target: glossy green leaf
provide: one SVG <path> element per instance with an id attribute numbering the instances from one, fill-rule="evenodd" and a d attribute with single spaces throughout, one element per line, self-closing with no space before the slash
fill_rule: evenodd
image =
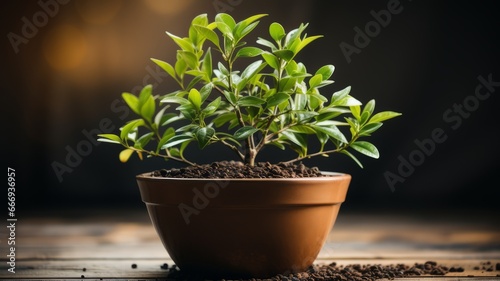
<path id="1" fill-rule="evenodd" d="M 323 132 L 324 133 L 333 138 L 342 142 L 343 143 L 348 143 L 347 139 L 345 137 L 341 131 L 337 128 L 337 126 L 328 126 L 309 125 L 317 131 Z"/>
<path id="2" fill-rule="evenodd" d="M 169 37 L 173 39 L 173 40 L 181 49 L 185 51 L 194 52 L 194 47 L 190 41 L 186 38 L 181 38 L 168 32 L 166 32 Z"/>
<path id="3" fill-rule="evenodd" d="M 330 78 L 332 75 L 335 69 L 336 68 L 332 65 L 325 65 L 316 71 L 315 75 L 320 74 L 322 75 L 322 80 L 326 80 Z"/>
<path id="4" fill-rule="evenodd" d="M 147 146 L 147 145 L 150 141 L 154 135 L 154 132 L 150 132 L 140 137 L 135 141 L 135 145 L 133 145 L 137 148 L 142 149 Z"/>
<path id="5" fill-rule="evenodd" d="M 215 133 L 215 131 L 213 128 L 209 127 L 203 127 L 196 131 L 195 137 L 198 142 L 200 150 L 201 149 L 202 149 L 208 145 L 211 139 Z"/>
<path id="6" fill-rule="evenodd" d="M 270 25 L 269 30 L 269 32 L 271 36 L 275 41 L 279 42 L 286 34 L 284 29 L 282 25 L 276 22 L 274 22 Z"/>
<path id="7" fill-rule="evenodd" d="M 248 107 L 252 106 L 255 107 L 259 107 L 267 101 L 254 96 L 246 96 L 241 98 L 237 101 L 237 105 L 241 107 Z"/>
<path id="8" fill-rule="evenodd" d="M 207 82 L 210 82 L 211 80 L 213 68 L 212 67 L 212 58 L 210 48 L 209 48 L 206 53 L 202 63 L 202 70 L 205 74 L 205 78 Z"/>
<path id="9" fill-rule="evenodd" d="M 378 159 L 380 155 L 378 149 L 372 144 L 368 142 L 364 141 L 357 141 L 353 143 L 352 142 L 351 146 L 353 149 L 363 154 L 372 158 Z"/>
<path id="10" fill-rule="evenodd" d="M 255 133 L 259 131 L 259 130 L 253 127 L 249 126 L 244 126 L 246 127 L 242 127 L 239 129 L 234 133 L 234 137 L 239 140 L 241 140 L 247 138 Z"/>
<path id="11" fill-rule="evenodd" d="M 281 93 L 277 93 L 271 96 L 267 99 L 267 106 L 268 108 L 274 106 L 276 106 L 286 101 L 290 98 L 290 95 L 286 94 L 287 93 L 279 92 Z"/>
<path id="12" fill-rule="evenodd" d="M 121 128 L 121 130 L 120 137 L 122 141 L 126 141 L 128 137 L 128 134 L 135 129 L 140 126 L 143 126 L 144 124 L 144 120 L 142 119 L 137 119 L 131 121 Z"/>
<path id="13" fill-rule="evenodd" d="M 347 86 L 347 87 L 339 91 L 335 92 L 332 96 L 331 100 L 331 104 L 332 104 L 336 105 L 339 101 L 343 100 L 350 92 L 351 88 L 351 86 Z"/>
<path id="14" fill-rule="evenodd" d="M 359 133 L 361 135 L 369 136 L 372 133 L 379 129 L 379 128 L 384 124 L 380 122 L 378 123 L 370 123 L 363 126 Z"/>
<path id="15" fill-rule="evenodd" d="M 139 105 L 139 99 L 134 95 L 130 93 L 123 93 L 122 96 L 123 99 L 129 107 L 133 111 L 137 114 L 140 114 Z"/>
<path id="16" fill-rule="evenodd" d="M 231 120 L 235 120 L 237 118 L 235 113 L 233 112 L 228 112 L 224 113 L 215 118 L 213 121 L 216 127 L 220 127 L 226 123 Z"/>
<path id="17" fill-rule="evenodd" d="M 253 57 L 261 55 L 264 51 L 262 49 L 255 47 L 244 47 L 240 49 L 239 49 L 236 55 L 237 59 L 239 57 Z"/>
<path id="18" fill-rule="evenodd" d="M 194 89 L 191 89 L 188 95 L 188 99 L 195 108 L 196 110 L 200 110 L 201 108 L 202 99 L 201 96 L 200 92 L 196 89 L 192 88 Z"/>
<path id="19" fill-rule="evenodd" d="M 213 114 L 219 107 L 221 103 L 221 97 L 217 97 L 214 101 L 210 102 L 202 111 L 204 114 L 209 115 Z"/>
<path id="20" fill-rule="evenodd" d="M 198 67 L 198 60 L 193 52 L 185 51 L 179 51 L 179 53 L 181 57 L 185 62 L 189 68 L 193 69 L 197 69 Z"/>
<path id="21" fill-rule="evenodd" d="M 263 61 L 259 60 L 252 63 L 247 67 L 245 69 L 242 73 L 241 76 L 242 79 L 247 80 L 252 78 L 259 70 Z"/>
<path id="22" fill-rule="evenodd" d="M 372 116 L 372 117 L 369 121 L 369 123 L 375 123 L 385 121 L 396 117 L 401 115 L 401 113 L 390 111 L 383 111 L 385 112 L 380 112 Z"/>
<path id="23" fill-rule="evenodd" d="M 290 61 L 294 56 L 295 55 L 293 51 L 289 50 L 278 50 L 273 52 L 273 54 L 277 57 L 286 61 Z"/>
<path id="24" fill-rule="evenodd" d="M 172 77 L 175 79 L 177 79 L 176 77 L 176 73 L 174 67 L 170 64 L 164 61 L 152 58 L 150 59 L 159 66 Z"/>
<path id="25" fill-rule="evenodd" d="M 309 80 L 309 84 L 310 88 L 314 88 L 318 86 L 323 80 L 323 79 L 321 74 L 317 74 L 315 75 Z"/>
<path id="26" fill-rule="evenodd" d="M 189 135 L 178 135 L 171 137 L 162 147 L 161 149 L 166 149 L 183 143 L 188 141 L 193 140 L 193 136 Z"/>
<path id="27" fill-rule="evenodd" d="M 363 166 L 359 160 L 352 154 L 346 150 L 343 150 L 339 152 L 348 156 L 357 163 L 359 167 L 363 168 Z"/>
<path id="28" fill-rule="evenodd" d="M 366 104 L 363 109 L 362 113 L 363 115 L 366 111 L 368 114 L 368 119 L 371 116 L 374 110 L 375 106 L 375 100 L 371 99 L 373 100 L 371 100 L 367 103 Z"/>
<path id="29" fill-rule="evenodd" d="M 279 69 L 279 62 L 277 57 L 273 54 L 266 52 L 265 52 L 261 54 L 263 58 L 269 66 L 270 66 L 275 69 Z"/>
<path id="30" fill-rule="evenodd" d="M 236 23 L 233 17 L 228 14 L 224 13 L 220 13 L 216 15 L 215 20 L 217 22 L 222 22 L 228 26 L 232 31 L 236 25 Z"/>
<path id="31" fill-rule="evenodd" d="M 105 142 L 112 143 L 121 144 L 122 142 L 119 136 L 118 136 L 114 134 L 97 134 L 99 135 L 97 136 L 101 138 L 96 139 L 101 142 Z"/>
<path id="32" fill-rule="evenodd" d="M 195 24 L 195 29 L 204 37 L 213 43 L 216 47 L 220 48 L 219 45 L 219 38 L 217 34 L 212 30 L 204 26 L 196 25 Z"/>
<path id="33" fill-rule="evenodd" d="M 152 122 L 152 119 L 156 109 L 156 106 L 154 98 L 151 95 L 142 106 L 141 109 L 141 116 L 150 123 Z"/>

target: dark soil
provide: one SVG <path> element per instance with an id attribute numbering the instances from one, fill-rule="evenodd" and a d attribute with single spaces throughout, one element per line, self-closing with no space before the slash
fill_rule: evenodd
<path id="1" fill-rule="evenodd" d="M 354 264 L 345 266 L 332 263 L 328 265 L 314 265 L 305 271 L 299 273 L 281 274 L 264 279 L 255 279 L 257 278 L 248 279 L 248 281 L 258 281 L 262 280 L 271 281 L 308 281 L 319 280 L 342 281 L 373 281 L 384 278 L 389 279 L 408 277 L 413 277 L 423 275 L 444 275 L 449 272 L 449 268 L 438 264 L 432 261 L 422 263 L 416 263 L 412 266 L 404 264 L 386 265 Z M 169 271 L 168 279 L 176 281 L 191 280 L 205 280 L 204 278 L 183 272 L 175 268 L 171 267 Z"/>
<path id="2" fill-rule="evenodd" d="M 222 161 L 209 164 L 191 166 L 184 168 L 167 170 L 165 169 L 154 171 L 151 176 L 159 177 L 182 178 L 239 178 L 295 178 L 316 177 L 320 177 L 324 176 L 317 167 L 309 168 L 302 164 L 272 164 L 268 162 L 261 162 L 257 163 L 252 167 L 241 162 L 231 161 Z"/>

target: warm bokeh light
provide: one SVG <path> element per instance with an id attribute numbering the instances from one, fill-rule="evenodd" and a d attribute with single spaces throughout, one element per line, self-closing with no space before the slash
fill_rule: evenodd
<path id="1" fill-rule="evenodd" d="M 79 14 L 86 23 L 102 25 L 111 22 L 120 9 L 122 5 L 122 0 L 107 0 L 103 1 L 95 0 L 76 0 L 75 5 Z"/>
<path id="2" fill-rule="evenodd" d="M 149 8 L 153 11 L 159 14 L 166 15 L 173 15 L 179 13 L 183 11 L 193 4 L 195 2 L 192 0 L 173 0 L 169 1 L 159 0 L 145 0 L 144 2 L 147 6 Z"/>
<path id="3" fill-rule="evenodd" d="M 45 38 L 43 45 L 43 51 L 45 58 L 52 67 L 56 70 L 68 70 L 73 69 L 79 66 L 86 55 L 88 47 L 85 36 L 81 30 L 74 26 L 65 24 L 65 25 L 56 26 L 55 28 L 49 31 Z"/>

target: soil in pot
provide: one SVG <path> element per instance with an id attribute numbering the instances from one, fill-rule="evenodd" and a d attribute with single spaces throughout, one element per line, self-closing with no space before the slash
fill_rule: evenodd
<path id="1" fill-rule="evenodd" d="M 169 170 L 164 169 L 155 171 L 151 175 L 157 177 L 182 178 L 265 178 L 295 178 L 318 177 L 322 177 L 324 176 L 317 167 L 310 168 L 301 163 L 297 164 L 272 164 L 268 162 L 262 162 L 256 163 L 253 167 L 237 161 L 222 161 L 209 164 L 191 166 L 178 169 L 176 168 Z"/>

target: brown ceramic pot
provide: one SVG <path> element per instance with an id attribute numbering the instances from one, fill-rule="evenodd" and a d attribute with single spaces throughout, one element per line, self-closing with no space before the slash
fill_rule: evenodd
<path id="1" fill-rule="evenodd" d="M 183 270 L 211 276 L 226 277 L 266 277 L 282 273 L 302 271 L 311 265 L 316 258 L 328 235 L 335 221 L 341 204 L 345 199 L 351 175 L 326 172 L 327 177 L 287 179 L 186 179 L 151 177 L 147 174 L 138 175 L 137 179 L 142 198 L 146 205 L 153 224 L 172 260 Z"/>

